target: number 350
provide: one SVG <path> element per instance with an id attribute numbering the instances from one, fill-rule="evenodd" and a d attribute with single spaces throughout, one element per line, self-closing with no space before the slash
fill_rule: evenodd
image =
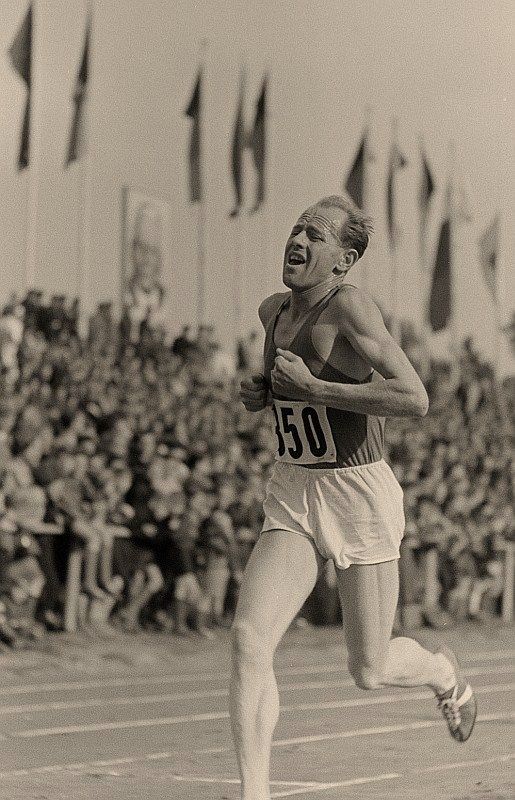
<path id="1" fill-rule="evenodd" d="M 316 409 L 309 406 L 304 407 L 301 412 L 302 428 L 300 432 L 296 423 L 290 421 L 290 417 L 295 415 L 294 409 L 286 406 L 280 406 L 281 420 L 278 415 L 277 408 L 273 405 L 273 411 L 276 423 L 275 431 L 278 439 L 278 454 L 281 458 L 287 450 L 292 459 L 300 459 L 304 452 L 304 446 L 307 445 L 312 455 L 319 458 L 325 455 L 327 451 L 327 443 Z M 294 446 L 287 447 L 284 436 L 290 434 Z"/>

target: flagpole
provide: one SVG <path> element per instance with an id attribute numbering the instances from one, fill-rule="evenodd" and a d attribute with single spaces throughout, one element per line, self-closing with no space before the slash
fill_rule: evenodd
<path id="1" fill-rule="evenodd" d="M 24 189 L 25 207 L 25 219 L 23 245 L 23 274 L 22 278 L 23 284 L 23 289 L 26 295 L 31 288 L 29 276 L 29 243 L 30 239 L 29 232 L 30 226 L 30 218 L 31 194 L 32 196 L 31 187 L 32 177 L 27 169 L 26 181 Z"/>
<path id="2" fill-rule="evenodd" d="M 400 325 L 398 315 L 398 272 L 396 232 L 395 225 L 395 219 L 393 219 L 390 246 L 390 262 L 391 266 L 390 289 L 391 333 L 396 342 L 400 343 Z M 393 117 L 392 122 L 391 146 L 393 152 L 397 145 L 398 122 L 397 118 Z M 394 194 L 395 182 L 395 169 L 392 170 L 392 179 L 393 183 L 392 190 Z"/>
<path id="3" fill-rule="evenodd" d="M 25 272 L 24 277 L 25 287 L 27 291 L 35 287 L 37 255 L 37 239 L 38 193 L 40 158 L 40 145 L 39 114 L 33 111 L 39 111 L 38 94 L 38 82 L 36 76 L 34 53 L 35 34 L 37 23 L 37 15 L 36 11 L 37 3 L 32 1 L 32 16 L 31 77 L 31 86 L 30 90 L 31 106 L 29 110 L 30 117 L 29 138 L 29 162 L 28 169 L 26 236 Z"/>
<path id="4" fill-rule="evenodd" d="M 90 257 L 91 201 L 91 155 L 89 141 L 90 120 L 89 115 L 90 102 L 87 96 L 82 110 L 81 131 L 83 147 L 79 158 L 80 166 L 78 186 L 79 196 L 79 210 L 78 243 L 79 250 L 78 269 L 79 323 L 79 329 L 82 335 L 86 336 L 88 328 L 88 317 L 91 312 L 89 305 L 90 297 Z M 93 0 L 86 0 L 86 17 L 89 28 L 89 43 L 93 38 Z M 91 86 L 91 51 L 88 55 L 88 86 Z"/>
<path id="5" fill-rule="evenodd" d="M 274 155 L 272 131 L 275 118 L 272 109 L 273 85 L 271 64 L 267 64 L 266 70 L 267 82 L 267 92 L 265 130 L 265 151 L 266 155 L 264 179 L 265 183 L 264 210 L 263 216 L 264 224 L 264 240 L 266 249 L 265 262 L 266 277 L 265 288 L 266 296 L 270 295 L 276 279 L 275 274 L 275 258 L 272 252 L 273 202 Z"/>
<path id="6" fill-rule="evenodd" d="M 501 250 L 501 243 L 504 238 L 503 234 L 505 222 L 505 217 L 498 208 L 494 219 L 497 219 L 497 232 L 494 243 L 496 255 L 496 270 L 494 274 L 493 293 L 495 328 L 495 340 L 494 381 L 501 422 L 501 427 L 505 440 L 509 444 L 511 436 L 511 418 L 504 386 L 502 373 L 504 344 L 503 337 L 504 322 L 503 318 L 504 312 L 502 300 L 505 296 L 504 287 L 504 272 L 501 268 L 505 260 L 500 258 Z M 511 486 L 513 494 L 515 490 L 515 477 L 512 470 Z"/>
<path id="7" fill-rule="evenodd" d="M 197 229 L 198 243 L 198 268 L 197 291 L 197 323 L 200 327 L 205 323 L 206 311 L 206 242 L 207 220 L 206 191 L 205 181 L 201 187 L 198 208 Z M 199 136 L 203 138 L 200 143 L 200 154 L 204 153 L 203 163 L 206 164 L 206 150 L 205 146 L 207 126 L 202 124 L 202 108 L 205 116 L 205 106 L 203 98 L 199 100 L 200 104 Z M 203 85 L 204 83 L 209 43 L 208 39 L 204 38 L 200 40 L 199 53 L 199 59 Z"/>
<path id="8" fill-rule="evenodd" d="M 501 260 L 499 257 L 501 250 L 501 223 L 502 217 L 500 211 L 496 211 L 494 219 L 498 219 L 497 226 L 497 239 L 495 243 L 496 251 L 496 271 L 494 275 L 493 290 L 494 320 L 494 335 L 495 355 L 494 362 L 496 379 L 500 387 L 502 385 L 501 369 L 502 363 L 502 350 L 503 308 L 501 298 L 505 295 L 501 289 L 501 284 L 502 276 L 500 266 Z"/>
<path id="9" fill-rule="evenodd" d="M 456 254 L 456 213 L 454 193 L 455 189 L 456 165 L 456 148 L 454 140 L 450 140 L 448 151 L 448 179 L 446 203 L 448 203 L 448 208 L 450 225 L 449 236 L 450 268 L 450 317 L 449 324 L 450 338 L 449 349 L 451 357 L 451 372 L 455 382 L 459 381 L 461 373 L 459 360 L 460 344 L 458 337 L 456 308 L 457 286 L 456 275 L 457 271 Z"/>
<path id="10" fill-rule="evenodd" d="M 261 165 L 262 175 L 257 174 L 254 205 L 251 213 L 260 213 L 261 218 L 262 266 L 262 280 L 259 286 L 260 297 L 259 301 L 269 294 L 270 268 L 270 239 L 271 219 L 269 209 L 268 195 L 269 191 L 268 179 L 271 174 L 270 163 L 269 129 L 270 117 L 270 77 L 271 71 L 270 64 L 266 61 L 264 69 L 258 97 L 253 125 L 253 131 L 248 145 L 253 149 L 254 164 L 257 169 L 254 138 L 257 134 L 256 128 L 258 120 L 258 106 L 264 92 L 265 101 L 263 111 L 263 139 L 262 143 L 263 151 L 263 160 Z M 262 197 L 260 193 L 260 181 L 262 181 Z M 254 330 L 254 317 L 252 317 L 253 328 Z"/>
<path id="11" fill-rule="evenodd" d="M 263 287 L 265 296 L 269 296 L 270 266 L 270 241 L 271 223 L 269 198 L 270 192 L 270 177 L 272 173 L 270 166 L 270 156 L 271 152 L 270 139 L 270 77 L 271 71 L 268 62 L 265 68 L 265 74 L 267 82 L 267 96 L 265 120 L 265 151 L 266 155 L 265 168 L 265 192 L 261 209 L 262 213 L 262 230 L 263 252 L 263 270 L 265 278 Z M 259 297 L 259 303 L 264 298 Z"/>
<path id="12" fill-rule="evenodd" d="M 429 212 L 427 208 L 423 209 L 419 199 L 419 285 L 422 316 L 422 330 L 427 346 L 432 332 L 429 320 L 429 298 L 431 287 L 431 272 L 428 261 L 427 242 L 427 221 Z M 425 181 L 424 166 L 425 150 L 423 137 L 420 133 L 419 138 L 420 171 L 419 176 L 421 184 L 424 179 Z"/>
<path id="13" fill-rule="evenodd" d="M 78 183 L 78 221 L 77 244 L 78 248 L 77 289 L 77 293 L 79 300 L 79 314 L 78 323 L 81 334 L 84 333 L 84 325 L 86 282 L 85 277 L 86 263 L 85 244 L 86 226 L 85 228 L 86 210 L 86 170 L 85 163 L 86 157 L 85 152 L 79 160 Z"/>
<path id="14" fill-rule="evenodd" d="M 206 229 L 207 225 L 206 220 L 206 204 L 204 198 L 204 189 L 202 197 L 199 202 L 198 215 L 198 272 L 197 295 L 197 316 L 198 326 L 203 325 L 205 321 L 206 313 L 206 239 Z"/>
<path id="15" fill-rule="evenodd" d="M 427 327 L 427 315 L 425 307 L 425 302 L 427 298 L 428 280 L 429 271 L 427 261 L 427 210 L 423 210 L 419 201 L 419 259 L 419 276 L 420 278 L 419 283 L 423 308 L 423 318 Z M 419 139 L 420 170 L 419 177 L 421 183 L 424 179 L 424 173 L 423 175 L 424 165 L 423 161 L 424 155 L 424 141 L 421 133 Z"/>
<path id="16" fill-rule="evenodd" d="M 394 244 L 391 249 L 391 329 L 391 333 L 396 342 L 400 343 L 401 336 L 400 327 L 400 323 L 398 313 L 398 267 L 396 250 L 396 246 Z"/>
<path id="17" fill-rule="evenodd" d="M 245 109 L 246 69 L 243 65 L 241 72 L 238 99 L 238 112 L 241 116 L 235 123 L 243 128 L 238 132 L 244 138 L 240 145 L 240 180 L 241 204 L 236 206 L 235 210 L 236 220 L 236 256 L 233 275 L 233 308 L 234 348 L 236 353 L 238 340 L 241 334 L 242 308 L 242 297 L 243 287 L 242 282 L 244 271 L 245 245 L 245 229 L 243 209 L 244 203 L 246 137 L 245 118 Z"/>
<path id="18" fill-rule="evenodd" d="M 502 335 L 504 319 L 503 320 L 504 312 L 502 301 L 504 294 L 502 285 L 504 276 L 501 270 L 500 266 L 502 262 L 499 256 L 501 251 L 502 233 L 502 223 L 503 217 L 498 209 L 494 217 L 497 221 L 497 235 L 495 243 L 496 253 L 496 270 L 494 275 L 493 290 L 494 319 L 495 325 L 494 343 L 495 345 L 495 372 L 498 384 L 502 387 L 502 376 L 501 376 L 503 357 L 503 339 Z"/>
<path id="19" fill-rule="evenodd" d="M 29 173 L 27 183 L 26 200 L 26 228 L 25 245 L 26 249 L 25 258 L 24 280 L 25 290 L 28 291 L 35 288 L 36 276 L 37 248 L 38 185 L 39 173 L 38 157 L 39 158 L 38 148 L 34 146 L 36 137 L 31 133 L 31 162 L 28 168 Z M 36 127 L 32 124 L 32 128 Z"/>
<path id="20" fill-rule="evenodd" d="M 237 251 L 235 269 L 233 283 L 234 332 L 234 346 L 236 349 L 238 340 L 241 335 L 242 309 L 243 291 L 242 280 L 244 268 L 245 241 L 245 234 L 244 215 L 240 209 L 236 223 Z"/>
<path id="21" fill-rule="evenodd" d="M 267 61 L 265 65 L 255 111 L 252 133 L 247 145 L 253 152 L 254 165 L 256 170 L 255 198 L 250 214 L 258 213 L 260 217 L 261 243 L 262 267 L 261 280 L 258 287 L 259 297 L 253 299 L 253 309 L 256 299 L 260 301 L 270 294 L 271 270 L 271 232 L 272 222 L 270 212 L 270 183 L 269 179 L 273 172 L 271 165 L 270 123 L 270 85 L 271 65 Z M 252 317 L 252 330 L 256 329 L 257 312 Z M 258 167 L 259 149 L 260 145 L 262 149 L 261 160 Z M 261 109 L 260 104 L 264 97 Z"/>
<path id="22" fill-rule="evenodd" d="M 364 142 L 363 165 L 363 211 L 370 216 L 371 212 L 371 201 L 372 191 L 371 193 L 372 182 L 370 176 L 370 165 L 372 160 L 371 155 L 370 138 L 372 127 L 372 122 L 373 106 L 366 104 L 364 112 Z M 365 257 L 362 265 L 363 287 L 366 292 L 370 293 L 370 279 L 368 261 Z"/>

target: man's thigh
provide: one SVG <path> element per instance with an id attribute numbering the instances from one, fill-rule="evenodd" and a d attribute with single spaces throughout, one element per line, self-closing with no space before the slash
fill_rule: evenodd
<path id="1" fill-rule="evenodd" d="M 384 665 L 393 625 L 398 598 L 398 560 L 393 560 L 382 563 L 362 565 L 354 564 L 344 570 L 337 569 L 337 579 L 341 604 L 345 637 L 350 661 L 381 669 Z"/>
<path id="2" fill-rule="evenodd" d="M 254 548 L 246 568 L 241 586 L 235 618 L 235 625 L 244 622 L 260 632 L 269 635 L 271 644 L 275 646 L 302 606 L 314 587 L 322 561 L 313 543 L 308 537 L 289 531 L 275 529 L 262 533 Z"/>

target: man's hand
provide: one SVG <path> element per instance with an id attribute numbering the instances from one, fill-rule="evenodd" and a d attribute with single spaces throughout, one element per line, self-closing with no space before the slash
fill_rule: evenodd
<path id="1" fill-rule="evenodd" d="M 315 378 L 306 365 L 300 356 L 298 356 L 289 351 L 277 348 L 274 368 L 271 374 L 272 388 L 274 393 L 289 398 L 298 400 L 311 398 L 313 391 Z"/>
<path id="2" fill-rule="evenodd" d="M 249 379 L 242 381 L 240 385 L 240 398 L 247 411 L 256 412 L 265 408 L 267 404 L 268 392 L 268 388 L 263 375 L 259 373 L 254 375 Z"/>

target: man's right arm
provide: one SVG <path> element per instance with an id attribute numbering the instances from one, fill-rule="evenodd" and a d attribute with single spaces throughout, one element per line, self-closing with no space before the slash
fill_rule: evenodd
<path id="1" fill-rule="evenodd" d="M 270 404 L 269 388 L 266 383 L 262 372 L 254 374 L 247 379 L 243 380 L 240 385 L 240 398 L 247 410 L 253 412 L 260 411 Z M 258 311 L 259 318 L 262 324 L 265 329 L 275 313 L 276 313 L 280 302 L 284 295 L 281 293 L 276 293 L 264 299 L 260 305 Z"/>

